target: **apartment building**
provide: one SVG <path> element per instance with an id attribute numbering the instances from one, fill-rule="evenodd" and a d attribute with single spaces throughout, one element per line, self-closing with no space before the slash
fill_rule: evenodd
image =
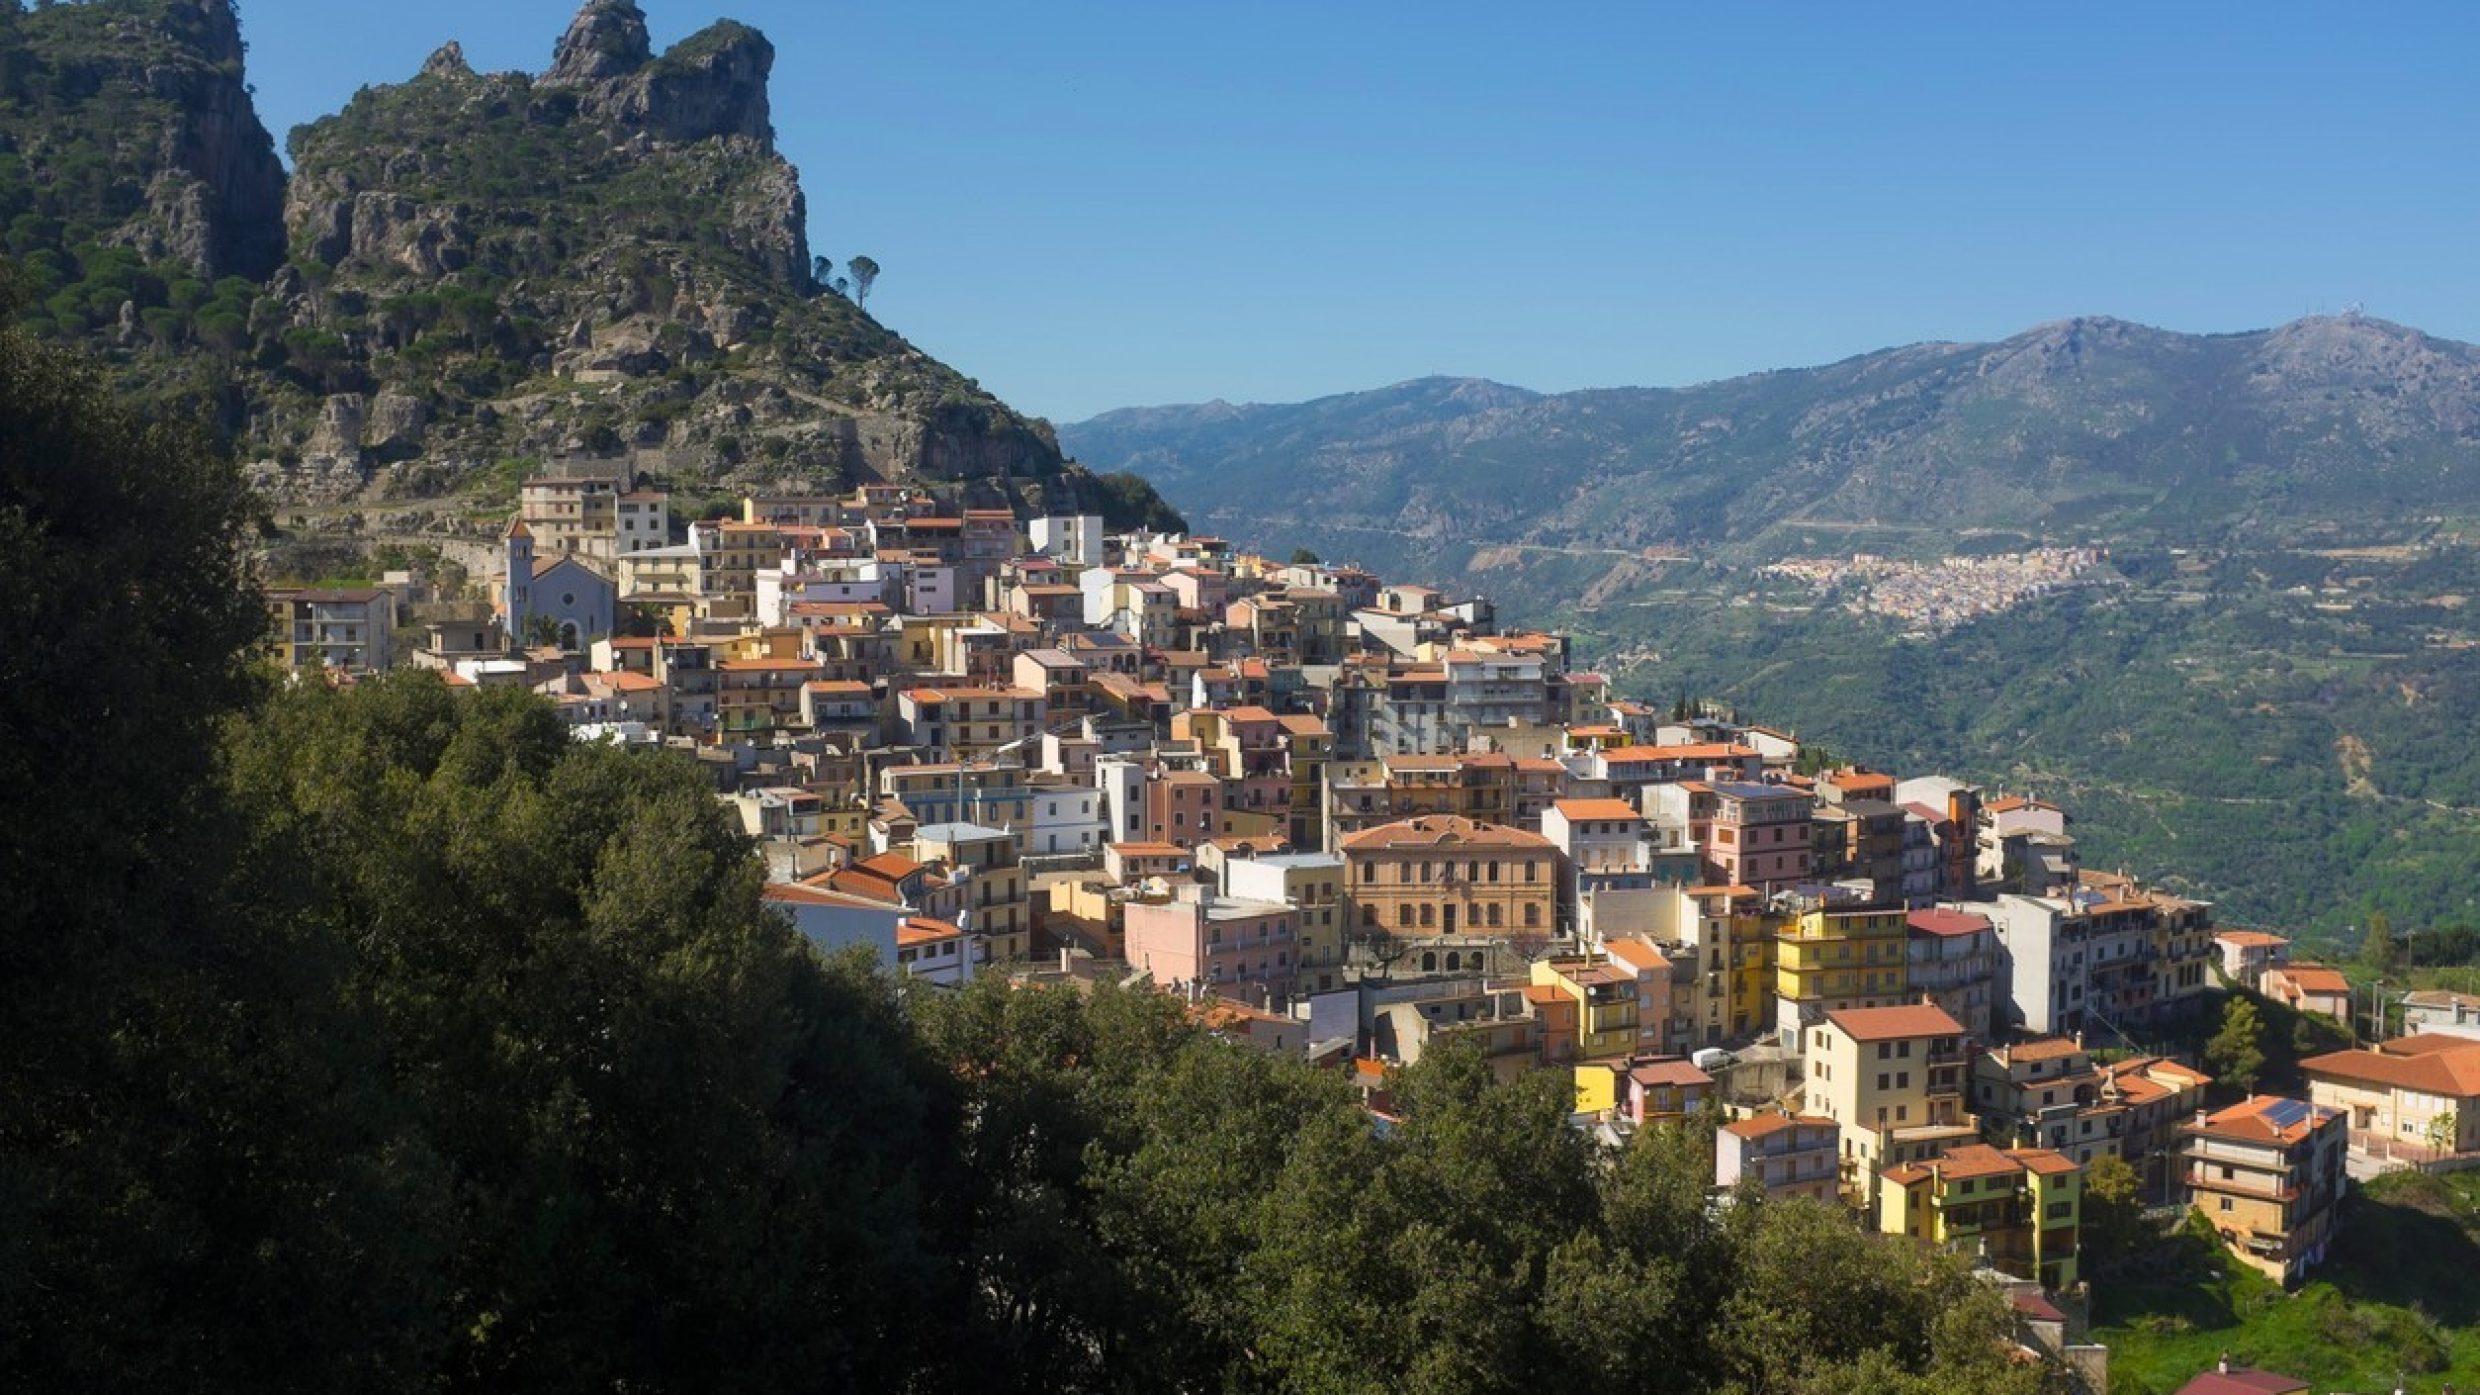
<path id="1" fill-rule="evenodd" d="M 1161 986 L 1203 984 L 1210 992 L 1260 1007 L 1280 1006 L 1292 995 L 1296 970 L 1296 909 L 1286 903 L 1224 897 L 1192 884 L 1181 888 L 1182 895 L 1163 902 L 1130 901 L 1124 909 L 1126 956 L 1131 964 Z"/>
<path id="2" fill-rule="evenodd" d="M 1949 1148 L 1942 1156 L 1890 1169 L 1886 1174 L 1879 1228 L 1885 1233 L 1909 1236 L 1926 1244 L 1970 1254 L 1999 1271 L 2038 1282 L 2051 1291 L 2073 1287 L 2079 1272 L 2081 1169 L 2076 1162 L 2047 1149 L 1998 1150 L 1980 1143 Z"/>
<path id="3" fill-rule="evenodd" d="M 1348 926 L 1344 896 L 1346 868 L 1341 856 L 1323 853 L 1286 853 L 1230 858 L 1222 864 L 1222 886 L 1227 895 L 1240 899 L 1288 904 L 1295 909 L 1295 968 L 1303 990 L 1330 990 L 1346 956 Z"/>
<path id="4" fill-rule="evenodd" d="M 1804 1198 L 1820 1202 L 1837 1201 L 1840 1185 L 1839 1145 L 1840 1127 L 1834 1120 L 1818 1115 L 1771 1113 L 1724 1124 L 1716 1134 L 1716 1188 L 1733 1190 L 1745 1178 L 1755 1180 L 1769 1200 Z"/>
<path id="5" fill-rule="evenodd" d="M 2423 1034 L 2383 1042 L 2372 1048 L 2329 1053 L 2302 1060 L 2299 1068 L 2309 1081 L 2311 1102 L 2345 1114 L 2352 1150 L 2383 1164 L 2411 1165 L 2480 1151 L 2480 1039 L 2448 1034 Z"/>
<path id="6" fill-rule="evenodd" d="M 328 669 L 351 673 L 382 673 L 394 664 L 395 597 L 388 590 L 373 588 L 269 588 L 265 593 L 273 652 L 281 666 L 294 671 Z"/>
<path id="7" fill-rule="evenodd" d="M 2348 1120 L 2342 1109 L 2278 1096 L 2255 1096 L 2213 1114 L 2201 1114 L 2181 1131 L 2182 1182 L 2194 1208 L 2204 1215 L 2240 1262 L 2286 1286 L 2294 1286 L 2328 1253 L 2345 1184 Z"/>
<path id="8" fill-rule="evenodd" d="M 1982 1041 L 1993 1040 L 2000 993 L 1997 977 L 1997 945 L 1994 927 L 1986 915 L 1958 907 L 1912 909 L 1906 916 L 1906 983 L 1910 992 L 1927 996 L 1964 1026 L 1968 1034 Z"/>
<path id="9" fill-rule="evenodd" d="M 1835 1120 L 1841 1129 L 1843 1191 L 1854 1204 L 1874 1215 L 1883 1173 L 1890 1168 L 1926 1161 L 1977 1137 L 1977 1123 L 1965 1106 L 1971 1050 L 1961 1024 L 1932 1004 L 1832 1010 L 1822 1021 L 1803 1028 L 1799 1037 L 1805 1071 L 1803 1112 Z"/>
<path id="10" fill-rule="evenodd" d="M 1776 932 L 1776 1024 L 1785 1044 L 1797 1043 L 1802 1029 L 1837 1009 L 1890 1007 L 1918 999 L 1905 988 L 1909 951 L 1907 913 L 1895 906 L 1834 906 L 1810 897 L 1792 901 L 1796 913 Z"/>

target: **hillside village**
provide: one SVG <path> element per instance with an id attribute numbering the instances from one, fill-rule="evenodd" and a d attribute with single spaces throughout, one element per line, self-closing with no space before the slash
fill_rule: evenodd
<path id="1" fill-rule="evenodd" d="M 2024 1341 L 2105 1388 L 2107 1352 L 2087 1339 L 2082 1184 L 2097 1158 L 2131 1164 L 2149 1204 L 2197 1211 L 2240 1262 L 2289 1287 L 2325 1258 L 2349 1178 L 2480 1161 L 2480 1002 L 2405 1004 L 2405 1035 L 2303 1060 L 2299 1097 L 2220 1090 L 2198 1062 L 2163 1050 L 2228 985 L 2350 1024 L 2351 986 L 2333 969 L 2291 962 L 2283 936 L 2216 926 L 2211 906 L 2081 862 L 2068 809 L 1939 776 L 1824 765 L 1791 734 L 1620 697 L 1555 634 L 1501 631 L 1488 600 L 1316 561 L 1246 555 L 1214 537 L 1107 532 L 1097 516 L 1022 519 L 891 484 L 839 496 L 746 497 L 737 516 L 686 521 L 623 470 L 576 466 L 524 482 L 483 602 L 396 572 L 375 587 L 271 587 L 271 652 L 299 677 L 344 684 L 393 667 L 433 669 L 452 687 L 524 686 L 549 699 L 578 740 L 677 750 L 698 763 L 767 859 L 767 899 L 823 951 L 861 950 L 932 991 L 993 975 L 1044 983 L 1151 982 L 1227 1039 L 1348 1074 L 1384 1127 L 1390 1069 L 1453 1042 L 1475 1048 L 1498 1074 L 1572 1074 L 1577 1127 L 1607 1141 L 1691 1120 L 1713 1123 L 1716 1198 L 1757 1192 L 1838 1202 L 1875 1230 L 1976 1256 L 2013 1295 Z"/>

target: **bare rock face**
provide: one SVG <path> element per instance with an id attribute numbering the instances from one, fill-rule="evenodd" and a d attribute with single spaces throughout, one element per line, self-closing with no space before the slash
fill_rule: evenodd
<path id="1" fill-rule="evenodd" d="M 593 105 L 623 136 L 641 133 L 658 141 L 682 143 L 721 137 L 740 137 L 771 148 L 772 135 L 768 85 L 775 49 L 758 30 L 724 21 L 688 38 L 654 63 L 633 68 L 612 84 Z"/>
<path id="2" fill-rule="evenodd" d="M 456 80 L 471 78 L 474 74 L 459 42 L 451 40 L 434 51 L 422 66 L 419 76 L 423 77 Z"/>
<path id="3" fill-rule="evenodd" d="M 367 400 L 357 392 L 329 396 L 322 405 L 320 418 L 307 444 L 306 454 L 343 458 L 358 456 L 367 421 Z"/>
<path id="4" fill-rule="evenodd" d="M 651 42 L 643 13 L 632 0 L 586 0 L 555 47 L 553 62 L 540 81 L 547 86 L 590 86 L 635 72 L 647 64 L 652 56 Z"/>
<path id="5" fill-rule="evenodd" d="M 420 398 L 392 391 L 383 391 L 371 402 L 363 429 L 362 442 L 367 448 L 384 456 L 396 456 L 418 448 L 430 419 L 430 409 Z"/>

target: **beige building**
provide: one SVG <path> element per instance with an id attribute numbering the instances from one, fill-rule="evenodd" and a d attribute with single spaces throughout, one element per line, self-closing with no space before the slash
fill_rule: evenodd
<path id="1" fill-rule="evenodd" d="M 1354 932 L 1364 935 L 1383 934 L 1400 938 L 1466 934 L 1550 934 L 1555 930 L 1559 874 L 1557 849 L 1541 835 L 1452 816 L 1423 816 L 1383 825 L 1346 836 L 1341 844 Z"/>
<path id="2" fill-rule="evenodd" d="M 2450 1035 L 2418 1035 L 2381 1043 L 2373 1049 L 2349 1050 L 2309 1058 L 2300 1063 L 2313 1103 L 2338 1110 L 2347 1118 L 2352 1150 L 2385 1163 L 2408 1165 L 2480 1150 L 2480 1039 Z"/>
<path id="3" fill-rule="evenodd" d="M 947 823 L 926 826 L 914 831 L 913 856 L 923 863 L 944 865 L 951 880 L 962 880 L 963 892 L 955 919 L 975 946 L 976 957 L 1002 963 L 1026 959 L 1030 948 L 1030 906 L 1014 835 L 1004 830 L 971 824 Z"/>
<path id="4" fill-rule="evenodd" d="M 1229 859 L 1222 864 L 1223 891 L 1232 897 L 1263 902 L 1283 902 L 1294 908 L 1294 934 L 1298 985 L 1303 991 L 1332 989 L 1344 959 L 1346 942 L 1345 869 L 1342 858 L 1328 853 L 1300 853 Z"/>
<path id="5" fill-rule="evenodd" d="M 1936 1158 L 1948 1148 L 1977 1138 L 1977 1124 L 1965 1105 L 1971 1045 L 1961 1024 L 1932 1004 L 1830 1010 L 1822 1021 L 1801 1029 L 1805 1113 L 1834 1120 L 1841 1128 L 1843 1191 L 1856 1205 L 1873 1212 L 1884 1171 Z"/>
<path id="6" fill-rule="evenodd" d="M 2295 1284 L 2327 1253 L 2346 1179 L 2347 1119 L 2342 1110 L 2278 1096 L 2256 1096 L 2198 1120 L 2182 1130 L 2182 1179 L 2195 1209 L 2204 1215 L 2240 1262 L 2287 1286 Z"/>

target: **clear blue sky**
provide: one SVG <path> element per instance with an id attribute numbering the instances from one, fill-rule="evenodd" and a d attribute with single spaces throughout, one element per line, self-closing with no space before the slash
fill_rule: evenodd
<path id="1" fill-rule="evenodd" d="M 886 269 L 871 306 L 890 325 L 1027 411 L 1067 421 L 1113 406 L 1199 400 L 1289 400 L 1438 373 L 1485 376 L 1541 389 L 1692 382 L 1926 339 L 1989 339 L 2070 314 L 2109 314 L 2184 330 L 2237 330 L 2351 305 L 2455 338 L 2480 339 L 2480 86 L 2470 79 L 2480 6 L 2351 4 L 1732 6 L 1403 3 L 817 3 L 813 0 L 643 0 L 660 46 L 723 14 L 761 26 L 779 49 L 773 92 L 779 145 L 803 172 L 817 252 L 873 255 Z M 459 38 L 477 67 L 541 69 L 574 6 L 567 0 L 434 0 L 408 5 L 244 0 L 261 114 L 277 133 L 339 106 L 360 84 L 403 80 L 441 40 Z"/>

